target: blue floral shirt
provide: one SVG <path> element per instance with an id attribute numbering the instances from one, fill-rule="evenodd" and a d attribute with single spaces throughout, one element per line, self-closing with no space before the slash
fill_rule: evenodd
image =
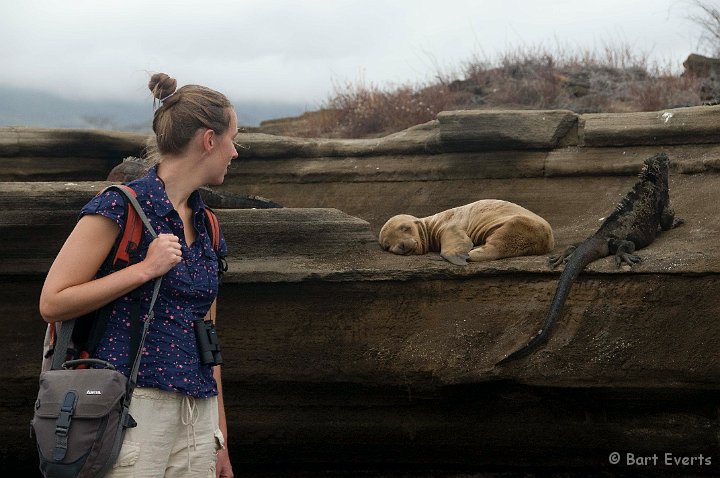
<path id="1" fill-rule="evenodd" d="M 202 398 L 217 395 L 217 387 L 212 374 L 212 367 L 200 364 L 196 339 L 192 321 L 205 317 L 218 292 L 218 255 L 225 256 L 228 250 L 221 234 L 218 254 L 213 250 L 209 233 L 205 226 L 205 206 L 197 190 L 189 198 L 196 235 L 196 241 L 191 245 L 186 243 L 182 220 L 167 196 L 162 180 L 158 177 L 156 168 L 152 168 L 146 176 L 128 184 L 137 194 L 137 198 L 156 233 L 171 233 L 180 238 L 183 260 L 166 274 L 162 281 L 155 309 L 155 314 L 147 335 L 138 376 L 138 386 L 156 388 Z M 129 355 L 131 298 L 125 295 L 112 303 L 106 330 L 94 356 L 114 364 L 119 371 L 129 376 L 131 361 Z M 116 222 L 122 231 L 126 199 L 116 191 L 107 191 L 91 200 L 81 211 L 80 217 L 89 214 L 99 214 Z M 141 302 L 141 315 L 143 319 L 148 315 L 154 280 L 140 286 Z M 152 237 L 146 230 L 132 262 L 139 262 L 145 258 Z M 98 278 L 111 273 L 111 259 L 109 256 L 98 273 Z"/>

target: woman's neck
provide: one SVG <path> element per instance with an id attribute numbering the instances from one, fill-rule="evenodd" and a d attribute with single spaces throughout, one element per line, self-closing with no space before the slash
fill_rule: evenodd
<path id="1" fill-rule="evenodd" d="M 186 208 L 189 196 L 202 184 L 197 184 L 197 177 L 189 172 L 193 169 L 190 167 L 191 158 L 179 157 L 165 158 L 158 164 L 157 175 L 163 182 L 165 187 L 165 191 L 175 210 L 179 211 Z"/>

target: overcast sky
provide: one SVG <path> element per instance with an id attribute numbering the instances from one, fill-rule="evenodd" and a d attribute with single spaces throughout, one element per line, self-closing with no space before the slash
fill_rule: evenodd
<path id="1" fill-rule="evenodd" d="M 628 45 L 678 69 L 686 56 L 697 49 L 700 28 L 688 19 L 692 2 L 681 0 L 325 0 L 191 0 L 0 0 L 0 84 L 40 89 L 70 98 L 146 100 L 148 72 L 164 71 L 177 79 L 179 84 L 197 83 L 215 88 L 236 100 L 267 100 L 303 102 L 312 108 L 328 98 L 336 84 L 364 82 L 378 85 L 426 82 L 439 71 L 450 72 L 475 54 L 490 59 L 505 51 L 520 47 L 542 45 L 552 50 L 559 44 L 566 49 L 601 49 L 606 45 Z"/>

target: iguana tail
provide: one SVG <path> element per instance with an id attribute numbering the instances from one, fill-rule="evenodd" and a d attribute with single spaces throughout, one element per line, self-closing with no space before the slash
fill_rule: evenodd
<path id="1" fill-rule="evenodd" d="M 543 326 L 533 338 L 524 346 L 512 353 L 495 365 L 503 365 L 528 355 L 537 347 L 548 340 L 550 331 L 552 327 L 559 317 L 567 297 L 575 280 L 586 266 L 596 260 L 609 255 L 607 240 L 596 236 L 592 236 L 579 245 L 567 262 L 565 268 L 560 277 L 558 285 L 548 313 Z"/>

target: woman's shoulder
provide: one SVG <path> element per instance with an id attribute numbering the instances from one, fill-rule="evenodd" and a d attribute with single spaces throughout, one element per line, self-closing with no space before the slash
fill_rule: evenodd
<path id="1" fill-rule="evenodd" d="M 127 198 L 120 190 L 121 187 L 127 190 L 141 202 L 153 196 L 152 190 L 154 185 L 153 179 L 149 174 L 125 184 L 116 184 L 109 186 L 99 193 L 85 205 L 81 211 L 81 216 L 84 213 L 101 213 L 108 210 L 120 213 L 124 213 L 127 206 Z"/>
<path id="2" fill-rule="evenodd" d="M 123 225 L 123 219 L 126 207 L 125 200 L 121 193 L 113 189 L 105 189 L 90 200 L 80 211 L 79 218 L 91 214 L 96 214 L 104 216 L 116 222 L 121 228 Z"/>

